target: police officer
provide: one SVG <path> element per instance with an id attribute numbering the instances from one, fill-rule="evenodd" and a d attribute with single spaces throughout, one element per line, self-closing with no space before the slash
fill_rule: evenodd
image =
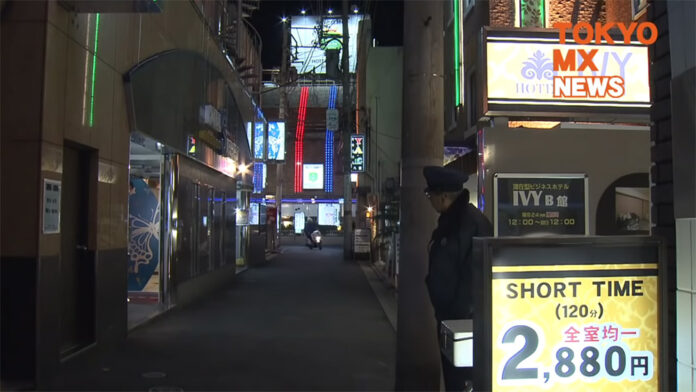
<path id="1" fill-rule="evenodd" d="M 469 192 L 462 187 L 469 177 L 454 169 L 432 166 L 424 167 L 423 173 L 427 183 L 425 193 L 435 210 L 440 214 L 437 226 L 432 235 L 429 246 L 429 267 L 426 283 L 435 313 L 438 331 L 441 327 L 442 320 L 472 319 L 475 296 L 479 294 L 473 292 L 474 267 L 472 257 L 472 238 L 491 236 L 493 231 L 490 222 L 476 207 L 469 203 Z M 473 376 L 472 368 L 457 368 L 442 354 L 442 366 L 446 391 L 462 391 L 471 389 Z"/>

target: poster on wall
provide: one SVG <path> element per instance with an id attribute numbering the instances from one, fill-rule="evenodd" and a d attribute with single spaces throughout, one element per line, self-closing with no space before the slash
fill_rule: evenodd
<path id="1" fill-rule="evenodd" d="M 577 391 L 606 391 L 665 390 L 662 385 L 661 346 L 664 341 L 660 322 L 663 300 L 660 289 L 658 243 L 639 239 L 619 243 L 597 242 L 596 237 L 584 237 L 561 244 L 556 240 L 531 242 L 517 239 L 489 240 L 490 261 L 484 261 L 485 269 L 491 273 L 490 290 L 491 300 L 486 311 L 490 316 L 490 341 L 483 344 L 491 352 L 489 374 L 491 386 L 488 390 L 512 392 L 550 390 Z"/>
<path id="2" fill-rule="evenodd" d="M 321 164 L 303 164 L 303 188 L 312 190 L 317 189 L 323 189 L 324 183 L 324 166 Z"/>
<path id="3" fill-rule="evenodd" d="M 295 234 L 300 234 L 304 231 L 305 225 L 305 216 L 304 212 L 295 212 L 294 217 L 294 230 Z"/>
<path id="4" fill-rule="evenodd" d="M 44 179 L 43 217 L 43 234 L 53 234 L 60 233 L 60 227 L 61 185 L 61 181 Z"/>
<path id="5" fill-rule="evenodd" d="M 526 174 L 496 173 L 493 180 L 494 214 L 494 236 L 532 236 L 555 235 L 589 235 L 588 208 L 588 195 L 587 178 L 585 174 L 550 174 L 532 173 Z"/>
<path id="6" fill-rule="evenodd" d="M 318 210 L 318 225 L 336 226 L 340 226 L 340 204 L 336 203 L 319 203 Z"/>
<path id="7" fill-rule="evenodd" d="M 259 203 L 250 203 L 249 214 L 249 224 L 252 225 L 259 225 L 259 210 L 260 208 Z"/>
<path id="8" fill-rule="evenodd" d="M 272 160 L 277 160 L 281 161 L 285 159 L 285 122 L 268 122 L 268 150 L 267 159 Z"/>
<path id="9" fill-rule="evenodd" d="M 132 186 L 128 200 L 129 224 L 129 234 L 128 253 L 129 257 L 128 270 L 128 291 L 135 292 L 159 292 L 160 230 L 160 200 L 159 181 L 151 178 L 147 181 L 142 178 L 131 176 L 129 181 Z"/>
<path id="10" fill-rule="evenodd" d="M 254 130 L 254 158 L 262 160 L 264 159 L 265 138 L 264 137 L 264 123 L 260 122 L 261 123 L 255 123 Z"/>

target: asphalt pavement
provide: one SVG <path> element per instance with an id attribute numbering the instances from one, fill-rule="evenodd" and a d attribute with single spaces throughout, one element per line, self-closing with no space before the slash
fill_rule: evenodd
<path id="1" fill-rule="evenodd" d="M 343 260 L 341 247 L 326 247 L 321 251 L 299 246 L 284 246 L 283 252 L 263 267 L 250 269 L 237 276 L 237 280 L 222 291 L 198 302 L 170 312 L 133 331 L 119 348 L 107 354 L 88 353 L 69 362 L 61 374 L 59 385 L 62 390 L 138 390 L 142 391 L 261 390 L 311 390 L 380 391 L 393 390 L 396 334 L 357 262 Z"/>

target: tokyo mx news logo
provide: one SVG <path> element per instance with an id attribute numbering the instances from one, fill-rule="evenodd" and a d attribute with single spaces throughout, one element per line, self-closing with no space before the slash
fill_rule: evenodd
<path id="1" fill-rule="evenodd" d="M 626 84 L 624 78 L 619 75 L 598 75 L 599 69 L 594 59 L 600 49 L 592 49 L 588 50 L 577 48 L 579 49 L 553 49 L 553 89 L 555 98 L 604 98 L 608 96 L 615 99 L 624 96 L 626 92 Z M 639 42 L 645 45 L 652 45 L 657 39 L 658 33 L 656 25 L 650 22 L 631 23 L 627 26 L 623 23 L 595 23 L 594 29 L 590 23 L 580 22 L 573 26 L 570 22 L 554 23 L 553 27 L 559 29 L 559 44 L 566 44 L 566 32 L 572 29 L 572 36 L 575 43 L 585 45 L 593 43 L 597 45 L 603 44 L 616 45 L 615 41 L 608 32 L 615 27 L 621 32 L 624 44 L 631 44 L 631 38 L 634 33 Z M 558 75 L 561 71 L 581 73 L 578 75 Z M 584 75 L 583 72 L 593 72 L 593 75 Z M 584 36 L 580 34 L 584 29 Z"/>

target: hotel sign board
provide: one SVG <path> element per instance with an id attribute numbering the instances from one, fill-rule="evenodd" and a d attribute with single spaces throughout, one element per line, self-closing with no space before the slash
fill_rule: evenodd
<path id="1" fill-rule="evenodd" d="M 582 235 L 589 235 L 588 202 L 588 177 L 584 174 L 534 173 L 495 173 L 493 187 L 494 207 L 494 236 L 502 236 Z"/>
<path id="2" fill-rule="evenodd" d="M 485 69 L 484 84 L 485 90 L 483 115 L 490 116 L 499 115 L 533 117 L 598 117 L 606 115 L 616 118 L 647 118 L 651 104 L 650 97 L 648 47 L 636 40 L 626 44 L 620 39 L 611 44 L 605 43 L 576 44 L 569 32 L 564 44 L 560 43 L 558 31 L 521 31 L 517 29 L 484 29 L 485 49 Z"/>
<path id="3" fill-rule="evenodd" d="M 577 391 L 598 390 L 624 391 L 635 390 L 664 390 L 666 363 L 664 354 L 665 336 L 664 278 L 660 261 L 664 260 L 659 242 L 647 237 L 578 237 L 571 239 L 493 239 L 475 240 L 475 257 L 482 258 L 483 271 L 484 315 L 475 327 L 474 335 L 482 336 L 483 344 L 474 349 L 482 363 L 480 389 L 496 391 L 528 391 L 551 390 Z"/>

